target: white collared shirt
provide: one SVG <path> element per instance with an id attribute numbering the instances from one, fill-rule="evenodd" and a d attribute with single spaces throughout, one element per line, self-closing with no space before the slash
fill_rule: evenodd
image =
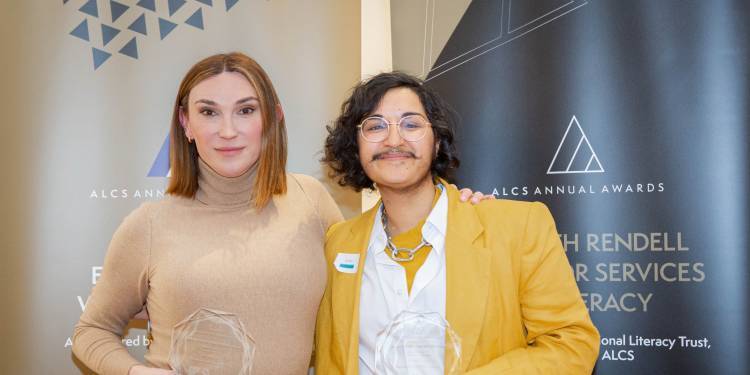
<path id="1" fill-rule="evenodd" d="M 408 292 L 405 269 L 398 263 L 391 259 L 385 251 L 387 238 L 381 219 L 382 210 L 379 209 L 375 218 L 366 255 L 361 286 L 359 317 L 360 328 L 359 335 L 359 375 L 375 374 L 375 351 L 378 334 L 401 312 L 406 310 L 414 312 L 437 312 L 445 320 L 446 290 L 445 241 L 447 224 L 448 202 L 446 190 L 442 185 L 437 185 L 441 190 L 440 197 L 427 218 L 422 228 L 422 235 L 433 247 L 424 263 L 416 273 L 410 293 Z"/>

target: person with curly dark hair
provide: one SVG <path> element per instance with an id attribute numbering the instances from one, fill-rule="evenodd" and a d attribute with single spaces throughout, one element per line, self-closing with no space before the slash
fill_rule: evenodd
<path id="1" fill-rule="evenodd" d="M 323 159 L 340 185 L 358 190 L 377 187 L 383 200 L 357 218 L 333 225 L 326 234 L 325 254 L 328 265 L 328 280 L 317 318 L 315 363 L 317 374 L 436 374 L 565 373 L 586 374 L 592 371 L 599 349 L 599 334 L 589 317 L 561 244 L 551 215 L 544 204 L 504 200 L 484 201 L 476 205 L 459 204 L 459 192 L 446 180 L 458 165 L 453 132 L 456 118 L 437 94 L 418 79 L 403 73 L 382 73 L 356 86 L 342 106 L 341 114 L 329 130 Z"/>
<path id="2" fill-rule="evenodd" d="M 368 90 L 355 90 L 352 95 L 342 106 L 342 113 L 337 119 L 332 127 L 328 127 L 329 134 L 325 143 L 325 156 L 323 160 L 334 172 L 340 186 L 349 186 L 358 191 L 366 188 L 373 189 L 373 182 L 361 167 L 357 140 L 360 130 L 358 126 L 363 119 L 374 110 L 376 105 L 388 90 L 396 88 L 408 88 L 414 92 L 424 107 L 425 114 L 411 117 L 415 119 L 421 117 L 425 120 L 429 118 L 430 126 L 434 135 L 436 146 L 435 156 L 430 169 L 433 177 L 439 177 L 447 180 L 451 178 L 453 170 L 459 167 L 460 162 L 454 143 L 454 128 L 457 121 L 456 113 L 446 105 L 437 94 L 423 86 L 420 81 L 404 73 L 395 72 L 381 75 L 371 80 Z"/>

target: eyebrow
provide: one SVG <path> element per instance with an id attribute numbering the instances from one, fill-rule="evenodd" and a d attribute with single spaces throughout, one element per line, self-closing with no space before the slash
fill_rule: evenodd
<path id="1" fill-rule="evenodd" d="M 426 116 L 422 114 L 417 112 L 405 112 L 401 114 L 401 118 L 413 115 L 418 115 L 424 117 Z M 384 120 L 384 116 L 380 114 L 373 114 L 369 116 L 366 117 L 372 117 L 383 118 Z"/>
<path id="2" fill-rule="evenodd" d="M 235 104 L 241 104 L 252 101 L 258 101 L 260 100 L 256 97 L 250 96 L 237 100 Z M 194 102 L 194 104 L 203 103 L 209 105 L 214 105 L 214 106 L 218 105 L 216 102 L 208 99 L 199 99 Z"/>
<path id="3" fill-rule="evenodd" d="M 401 118 L 408 116 L 415 115 L 424 116 L 423 114 L 415 112 L 404 112 L 401 116 Z"/>
<path id="4" fill-rule="evenodd" d="M 251 101 L 258 101 L 260 100 L 256 97 L 250 96 L 238 100 L 237 99 L 236 104 L 240 104 L 245 103 Z"/>

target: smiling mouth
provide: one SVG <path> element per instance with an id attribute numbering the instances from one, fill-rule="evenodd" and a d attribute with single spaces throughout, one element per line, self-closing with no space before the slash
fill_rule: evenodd
<path id="1" fill-rule="evenodd" d="M 226 154 L 233 154 L 238 153 L 244 149 L 244 147 L 218 147 L 220 148 L 215 148 L 215 150 L 221 153 Z"/>
<path id="2" fill-rule="evenodd" d="M 413 153 L 406 151 L 388 151 L 386 152 L 380 153 L 373 156 L 373 161 L 378 160 L 398 159 L 409 158 L 417 158 Z"/>

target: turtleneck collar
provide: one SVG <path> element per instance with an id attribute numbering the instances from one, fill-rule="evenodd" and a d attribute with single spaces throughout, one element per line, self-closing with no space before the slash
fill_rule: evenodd
<path id="1" fill-rule="evenodd" d="M 196 192 L 195 199 L 202 203 L 211 206 L 230 207 L 245 206 L 249 204 L 257 169 L 257 163 L 247 171 L 241 175 L 236 177 L 226 177 L 222 176 L 215 171 L 199 157 L 198 191 Z"/>

